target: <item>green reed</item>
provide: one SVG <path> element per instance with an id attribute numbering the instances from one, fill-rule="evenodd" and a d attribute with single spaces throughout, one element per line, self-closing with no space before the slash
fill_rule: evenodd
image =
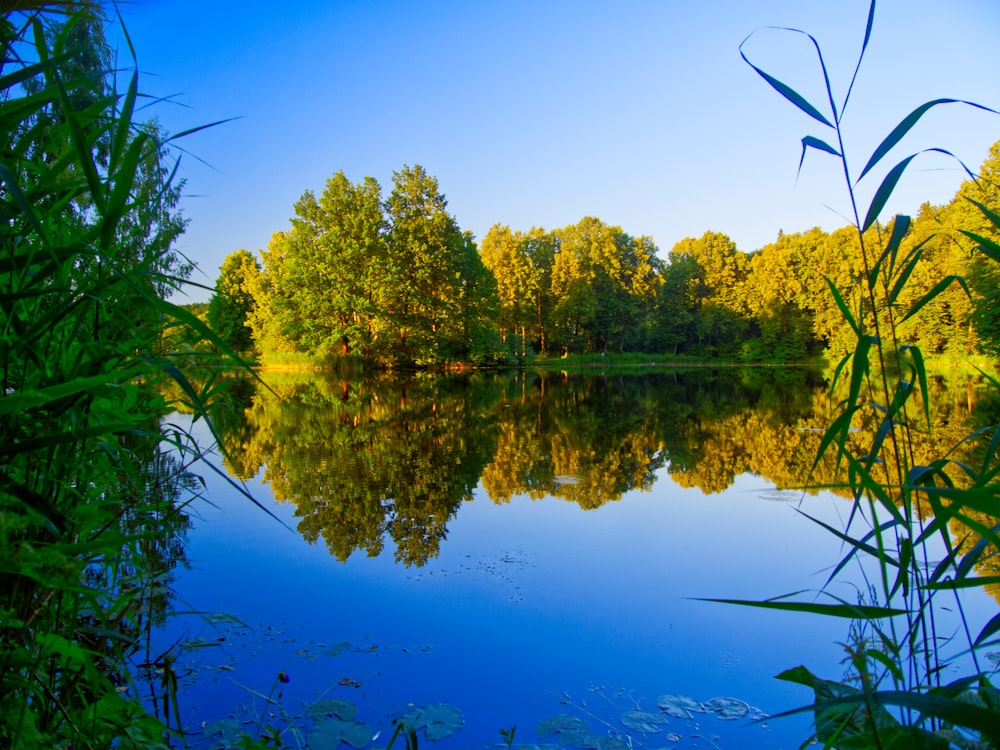
<path id="1" fill-rule="evenodd" d="M 187 326 L 225 351 L 225 345 L 191 314 L 166 301 L 164 296 L 182 281 L 184 264 L 169 248 L 184 223 L 171 211 L 179 193 L 173 172 L 165 166 L 169 139 L 135 118 L 142 97 L 134 71 L 120 88 L 103 35 L 104 18 L 98 4 L 6 2 L 0 20 L 0 207 L 0 696 L 0 747 L 158 747 L 177 725 L 176 680 L 169 654 L 144 654 L 150 626 L 162 620 L 169 605 L 170 570 L 183 560 L 184 504 L 199 487 L 187 468 L 200 452 L 186 435 L 160 425 L 165 404 L 155 385 L 169 378 L 177 383 L 197 414 L 205 418 L 208 400 L 173 364 L 163 342 L 170 326 Z M 133 674 L 149 674 L 148 686 L 136 684 Z"/>
<path id="2" fill-rule="evenodd" d="M 981 654 L 999 643 L 1000 614 L 976 629 L 966 616 L 960 592 L 1000 582 L 998 575 L 978 574 L 976 569 L 1000 553 L 1000 486 L 997 481 L 1000 428 L 981 429 L 952 446 L 942 445 L 935 461 L 918 463 L 913 449 L 916 432 L 931 429 L 928 370 L 919 348 L 901 338 L 901 325 L 954 284 L 969 292 L 964 279 L 947 275 L 916 301 L 904 306 L 902 294 L 921 259 L 923 243 L 910 247 L 905 242 L 911 219 L 898 215 L 885 227 L 878 219 L 908 165 L 924 151 L 909 155 L 888 168 L 864 209 L 859 191 L 927 111 L 945 104 L 961 104 L 987 110 L 979 104 L 941 98 L 919 105 L 887 135 L 855 178 L 840 126 L 871 35 L 876 7 L 872 0 L 857 68 L 839 106 L 816 38 L 795 28 L 782 31 L 806 36 L 818 56 L 827 101 L 818 106 L 750 61 L 741 45 L 742 58 L 783 97 L 824 127 L 825 137 L 804 136 L 799 169 L 807 153 L 814 150 L 840 161 L 864 272 L 850 290 L 826 280 L 846 325 L 854 332 L 855 348 L 836 365 L 831 392 L 842 396 L 822 438 L 815 465 L 832 454 L 844 472 L 853 503 L 845 528 L 834 528 L 816 520 L 844 543 L 845 552 L 818 597 L 808 601 L 792 596 L 744 604 L 845 618 L 853 622 L 847 645 L 847 674 L 838 681 L 820 678 L 801 665 L 778 676 L 811 688 L 815 718 L 814 740 L 831 747 L 996 747 L 1000 742 L 1000 697 Z M 831 587 L 848 565 L 857 565 L 868 587 L 854 602 L 835 595 Z M 994 238 L 963 232 L 987 257 L 1000 262 L 1000 246 Z M 958 446 L 980 442 L 978 466 L 954 459 Z M 1000 235 L 1000 217 L 986 205 L 978 206 Z M 961 679 L 946 678 L 946 668 L 965 664 Z"/>

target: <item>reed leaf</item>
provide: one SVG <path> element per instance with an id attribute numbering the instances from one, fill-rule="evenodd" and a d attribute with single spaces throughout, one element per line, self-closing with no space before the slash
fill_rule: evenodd
<path id="1" fill-rule="evenodd" d="M 836 604 L 826 604 L 814 602 L 767 600 L 762 601 L 718 598 L 696 598 L 695 600 L 739 605 L 765 609 L 814 614 L 857 620 L 876 620 L 900 616 L 909 614 L 909 610 L 896 608 L 857 604 L 853 604 L 841 601 Z"/>
<path id="2" fill-rule="evenodd" d="M 997 114 L 997 111 L 973 102 L 958 99 L 942 98 L 926 102 L 915 109 L 900 122 L 878 146 L 866 164 L 858 178 L 859 182 L 893 147 L 895 147 L 912 128 L 929 110 L 939 105 L 956 103 L 963 104 L 985 111 Z"/>
<path id="3" fill-rule="evenodd" d="M 972 296 L 965 279 L 959 276 L 950 275 L 938 281 L 938 282 L 926 293 L 912 305 L 900 322 L 901 323 L 905 322 L 918 313 L 927 304 L 932 301 L 953 284 L 957 284 L 965 291 L 970 300 Z"/>
<path id="4" fill-rule="evenodd" d="M 739 51 L 743 60 L 782 96 L 806 114 L 828 127 L 834 128 L 832 123 L 814 106 L 794 89 L 750 62 L 743 50 L 743 48 L 752 35 L 751 33 L 739 46 Z M 803 34 L 809 38 L 818 50 L 818 45 L 813 37 L 797 29 L 782 28 L 778 30 L 785 30 Z"/>

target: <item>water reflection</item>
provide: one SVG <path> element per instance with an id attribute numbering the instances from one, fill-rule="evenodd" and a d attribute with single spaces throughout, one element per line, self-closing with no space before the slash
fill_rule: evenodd
<path id="1" fill-rule="evenodd" d="M 320 539 L 341 562 L 357 550 L 379 556 L 387 538 L 393 540 L 397 562 L 419 566 L 437 555 L 452 519 L 480 482 L 493 503 L 506 503 L 518 495 L 561 498 L 589 510 L 617 500 L 630 490 L 649 490 L 663 466 L 678 484 L 711 494 L 725 491 L 741 473 L 754 473 L 782 488 L 835 484 L 837 477 L 833 457 L 813 467 L 822 427 L 827 424 L 837 398 L 818 375 L 805 369 L 760 369 L 587 376 L 562 373 L 384 374 L 349 380 L 317 373 L 265 376 L 275 394 L 243 384 L 236 390 L 243 402 L 223 429 L 231 472 L 246 480 L 262 470 L 277 500 L 294 503 L 299 532 L 312 543 Z M 995 400 L 982 398 L 975 379 L 950 384 L 940 378 L 931 382 L 931 429 L 914 424 L 915 462 L 929 461 L 981 425 L 997 420 Z M 982 444 L 969 442 L 955 458 L 981 462 Z"/>

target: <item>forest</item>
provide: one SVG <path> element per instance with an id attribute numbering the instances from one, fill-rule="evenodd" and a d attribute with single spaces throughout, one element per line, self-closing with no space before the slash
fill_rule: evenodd
<path id="1" fill-rule="evenodd" d="M 543 356 L 634 352 L 723 361 L 792 363 L 844 355 L 855 341 L 828 286 L 851 289 L 864 272 L 856 228 L 780 233 L 775 242 L 745 253 L 727 235 L 713 231 L 677 242 L 664 259 L 651 236 L 636 236 L 590 215 L 567 227 L 518 229 L 497 222 L 478 243 L 452 216 L 436 179 L 419 165 L 395 172 L 389 197 L 371 176 L 355 185 L 340 171 L 331 177 L 318 197 L 308 189 L 295 204 L 290 228 L 275 233 L 259 257 L 242 248 L 226 256 L 207 313 L 209 322 L 236 351 L 256 353 L 265 362 L 353 360 L 384 367 L 512 364 Z M 995 356 L 1000 348 L 1000 311 L 994 303 L 1000 283 L 997 273 L 962 230 L 990 238 L 995 230 L 971 200 L 1000 211 L 1000 141 L 993 146 L 976 179 L 966 179 L 948 205 L 924 204 L 909 224 L 901 251 L 916 250 L 920 258 L 897 299 L 880 314 L 897 315 L 902 343 L 917 344 L 926 357 L 954 360 Z M 891 223 L 867 229 L 880 246 L 894 228 Z M 946 287 L 940 295 L 929 294 L 941 282 Z M 860 299 L 847 300 L 857 311 Z"/>

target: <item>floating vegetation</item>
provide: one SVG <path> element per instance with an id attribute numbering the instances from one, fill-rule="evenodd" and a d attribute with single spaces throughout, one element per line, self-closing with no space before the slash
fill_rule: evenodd
<path id="1" fill-rule="evenodd" d="M 720 698 L 712 699 L 704 704 L 705 709 L 711 712 L 718 714 L 720 719 L 727 720 L 741 719 L 748 716 L 751 711 L 751 707 L 746 702 L 733 698 Z"/>
<path id="2" fill-rule="evenodd" d="M 326 748 L 334 750 L 343 742 L 358 750 L 365 747 L 372 741 L 374 734 L 368 726 L 358 721 L 335 718 L 325 719 L 317 723 L 309 734 L 309 746 L 314 750 L 320 750 Z"/>
<path id="3" fill-rule="evenodd" d="M 686 696 L 670 695 L 663 695 L 658 698 L 657 705 L 664 714 L 678 718 L 687 719 L 692 718 L 692 712 L 706 712 L 705 706 L 699 702 L 692 699 Z"/>
<path id="4" fill-rule="evenodd" d="M 635 731 L 646 733 L 653 733 L 661 731 L 661 727 L 657 725 L 669 723 L 666 717 L 663 713 L 655 713 L 637 710 L 628 710 L 623 713 L 620 720 L 624 726 Z"/>
<path id="5" fill-rule="evenodd" d="M 572 746 L 588 750 L 662 750 L 672 743 L 679 743 L 687 739 L 716 748 L 718 737 L 703 732 L 707 727 L 699 723 L 699 718 L 733 721 L 760 722 L 769 717 L 764 712 L 737 698 L 717 697 L 703 702 L 684 695 L 662 694 L 655 702 L 657 710 L 644 710 L 643 699 L 638 699 L 629 691 L 622 689 L 610 696 L 600 687 L 591 687 L 592 691 L 605 701 L 591 707 L 586 701 L 575 701 L 565 692 L 561 703 L 572 707 L 595 723 L 604 726 L 603 733 L 594 733 L 586 720 L 571 714 L 561 714 L 539 722 L 536 726 L 536 735 L 544 740 L 554 737 L 561 747 Z M 544 750 L 557 745 L 523 745 L 517 750 Z"/>
<path id="6" fill-rule="evenodd" d="M 458 708 L 443 704 L 438 704 L 413 709 L 402 716 L 398 721 L 417 731 L 422 730 L 429 741 L 439 741 L 456 733 L 464 725 L 464 716 Z"/>
<path id="7" fill-rule="evenodd" d="M 632 750 L 630 744 L 620 738 L 608 735 L 598 736 L 591 735 L 587 737 L 579 743 L 579 747 L 589 750 Z"/>
<path id="8" fill-rule="evenodd" d="M 321 718 L 334 717 L 343 720 L 354 720 L 359 712 L 357 706 L 349 701 L 338 699 L 325 699 L 317 701 L 309 706 L 306 710 L 306 715 L 313 718 Z"/>
<path id="9" fill-rule="evenodd" d="M 545 739 L 554 736 L 560 745 L 576 745 L 588 735 L 590 730 L 586 722 L 578 717 L 566 714 L 561 714 L 541 721 L 536 724 L 535 731 L 539 738 Z"/>

